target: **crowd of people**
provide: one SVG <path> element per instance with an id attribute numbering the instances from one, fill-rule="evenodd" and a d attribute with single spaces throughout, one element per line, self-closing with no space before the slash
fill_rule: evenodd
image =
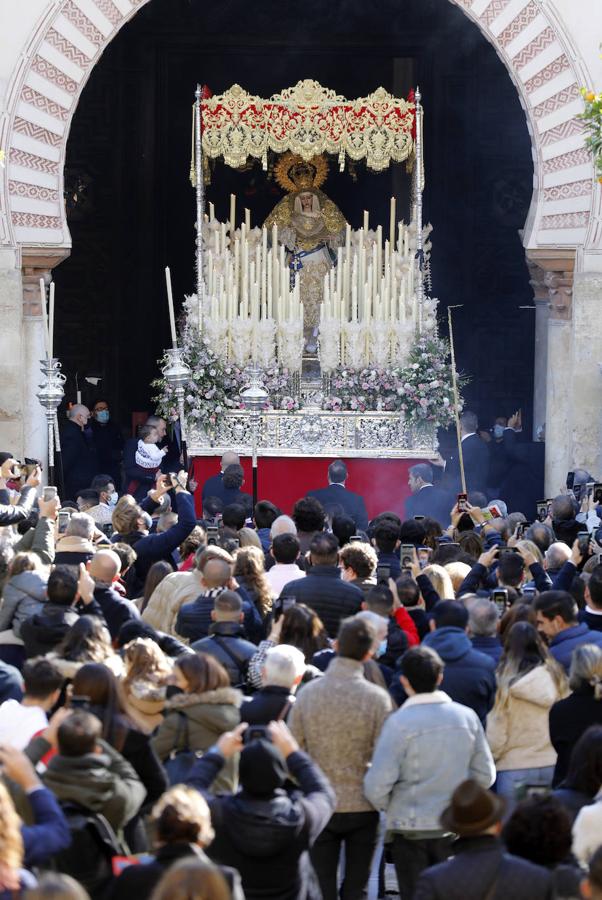
<path id="1" fill-rule="evenodd" d="M 45 486 L 38 465 L 22 466 L 8 451 L 0 454 L 0 897 L 184 900 L 350 900 L 394 894 L 405 900 L 602 899 L 602 500 L 587 472 L 574 474 L 535 521 L 494 495 L 472 413 L 463 418 L 469 493 L 448 497 L 460 474 L 454 459 L 411 467 L 405 520 L 386 509 L 369 518 L 370 501 L 349 490 L 345 462 L 331 463 L 326 486 L 298 499 L 291 511 L 245 493 L 238 455 L 225 453 L 220 473 L 198 486 L 204 511 L 198 519 L 186 471 L 165 474 L 164 421 L 153 416 L 125 448 L 126 481 L 108 450 L 104 473 L 89 465 L 88 408 L 72 408 L 66 450 L 66 499 Z M 108 425 L 106 403 L 93 408 L 99 429 Z"/>

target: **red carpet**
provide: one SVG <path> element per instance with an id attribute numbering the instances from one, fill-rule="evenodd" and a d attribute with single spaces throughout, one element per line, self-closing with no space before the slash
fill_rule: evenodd
<path id="1" fill-rule="evenodd" d="M 405 499 L 410 493 L 408 485 L 408 470 L 413 464 L 424 460 L 404 459 L 390 459 L 354 458 L 345 460 L 349 470 L 348 489 L 360 494 L 364 497 L 370 519 L 383 510 L 394 511 L 403 517 Z M 327 469 L 332 459 L 324 458 L 303 458 L 265 457 L 258 460 L 258 499 L 270 500 L 285 513 L 290 515 L 294 503 L 308 491 L 327 485 Z M 200 498 L 203 482 L 220 471 L 220 457 L 197 457 L 192 460 L 195 478 L 199 485 L 195 498 L 198 516 L 202 513 Z M 245 472 L 245 483 L 242 490 L 252 494 L 252 474 L 250 458 L 242 458 L 241 463 Z"/>

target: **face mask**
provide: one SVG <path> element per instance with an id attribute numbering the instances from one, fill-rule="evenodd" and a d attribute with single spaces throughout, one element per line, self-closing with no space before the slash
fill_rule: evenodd
<path id="1" fill-rule="evenodd" d="M 387 648 L 387 639 L 385 638 L 384 640 L 380 642 L 378 650 L 375 657 L 379 658 L 383 656 L 386 652 Z"/>
<path id="2" fill-rule="evenodd" d="M 118 494 L 116 490 L 109 495 L 108 501 L 108 505 L 112 507 L 115 507 L 118 501 Z"/>
<path id="3" fill-rule="evenodd" d="M 109 410 L 101 410 L 96 413 L 96 420 L 100 423 L 105 424 L 109 421 L 110 417 Z"/>
<path id="4" fill-rule="evenodd" d="M 496 424 L 493 429 L 493 431 L 495 439 L 500 439 L 503 437 L 504 431 L 504 427 L 498 424 Z"/>

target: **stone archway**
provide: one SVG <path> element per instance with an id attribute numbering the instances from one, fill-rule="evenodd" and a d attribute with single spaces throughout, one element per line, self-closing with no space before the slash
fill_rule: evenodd
<path id="1" fill-rule="evenodd" d="M 96 62 L 115 34 L 150 0 L 56 0 L 33 32 L 9 87 L 8 114 L 0 134 L 0 143 L 6 150 L 4 222 L 0 213 L 0 242 L 19 246 L 70 247 L 70 238 L 62 195 L 64 162 L 70 124 L 82 90 Z M 536 177 L 531 208 L 525 228 L 524 245 L 530 249 L 553 246 L 578 247 L 598 237 L 595 183 L 590 155 L 583 146 L 583 126 L 577 117 L 582 108 L 579 88 L 587 79 L 560 21 L 537 0 L 449 0 L 459 6 L 487 37 L 504 63 L 519 93 L 531 134 Z"/>

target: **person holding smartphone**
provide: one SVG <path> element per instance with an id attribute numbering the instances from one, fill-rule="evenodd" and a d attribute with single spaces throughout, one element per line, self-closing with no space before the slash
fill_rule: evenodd
<path id="1" fill-rule="evenodd" d="M 13 505 L 9 502 L 10 498 L 7 489 L 7 482 L 21 474 L 20 465 L 10 452 L 0 452 L 0 526 L 7 526 L 17 524 L 28 519 L 34 504 L 36 496 L 36 488 L 41 484 L 41 468 L 37 465 L 26 479 L 24 486 L 21 489 L 21 493 L 17 505 Z"/>

